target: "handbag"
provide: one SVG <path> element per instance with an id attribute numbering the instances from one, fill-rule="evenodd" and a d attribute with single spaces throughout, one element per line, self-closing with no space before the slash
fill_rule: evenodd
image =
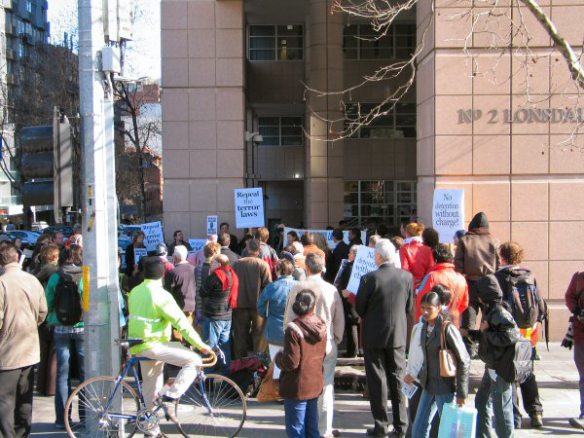
<path id="1" fill-rule="evenodd" d="M 273 379 L 274 363 L 271 363 L 269 368 L 261 384 L 259 391 L 257 395 L 257 402 L 262 403 L 275 401 L 281 399 L 279 391 L 279 382 Z"/>
<path id="2" fill-rule="evenodd" d="M 457 369 L 457 361 L 455 356 L 452 350 L 446 348 L 446 330 L 450 322 L 444 321 L 441 328 L 441 347 L 439 353 L 440 376 L 447 378 L 455 377 Z"/>

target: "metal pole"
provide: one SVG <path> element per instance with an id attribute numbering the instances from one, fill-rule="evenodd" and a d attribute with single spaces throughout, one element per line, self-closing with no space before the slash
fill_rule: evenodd
<path id="1" fill-rule="evenodd" d="M 115 176 L 113 136 L 113 107 L 111 83 L 101 71 L 101 50 L 105 45 L 103 26 L 103 0 L 78 0 L 80 45 L 79 54 L 80 90 L 82 125 L 82 191 L 83 203 L 82 220 L 83 230 L 84 264 L 90 268 L 89 294 L 89 310 L 85 315 L 85 378 L 101 375 L 114 375 L 119 368 L 119 351 L 112 341 L 119 333 L 119 311 L 117 265 L 117 225 L 115 203 Z"/>

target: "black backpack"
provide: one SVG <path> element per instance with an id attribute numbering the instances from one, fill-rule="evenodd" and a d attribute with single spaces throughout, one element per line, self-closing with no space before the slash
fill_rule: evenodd
<path id="1" fill-rule="evenodd" d="M 77 275 L 66 274 L 61 271 L 59 274 L 59 280 L 55 289 L 55 299 L 54 306 L 57 318 L 63 325 L 72 326 L 82 321 L 83 313 L 79 285 L 81 278 L 81 274 Z"/>
<path id="2" fill-rule="evenodd" d="M 511 308 L 511 312 L 519 328 L 524 329 L 533 327 L 535 323 L 539 321 L 543 315 L 540 315 L 540 300 L 534 278 L 530 271 L 520 268 L 511 270 L 509 282 L 510 286 L 507 298 Z"/>

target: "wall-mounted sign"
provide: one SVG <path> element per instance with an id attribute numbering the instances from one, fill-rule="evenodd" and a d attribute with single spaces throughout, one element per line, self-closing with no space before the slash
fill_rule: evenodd
<path id="1" fill-rule="evenodd" d="M 484 110 L 478 109 L 458 109 L 458 124 L 468 124 L 474 121 L 485 120 L 489 124 L 508 123 L 525 124 L 536 124 L 540 123 L 544 124 L 573 123 L 580 123 L 584 122 L 584 108 L 525 108 L 512 111 L 508 109 L 499 110 L 497 109 Z"/>

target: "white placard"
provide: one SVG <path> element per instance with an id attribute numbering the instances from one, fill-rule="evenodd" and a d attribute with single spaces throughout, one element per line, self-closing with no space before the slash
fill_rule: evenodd
<path id="1" fill-rule="evenodd" d="M 265 226 L 264 213 L 264 207 L 263 192 L 262 188 L 251 188 L 247 189 L 235 189 L 234 192 L 235 212 L 236 220 L 236 228 L 240 229 L 245 228 L 261 227 Z"/>
<path id="2" fill-rule="evenodd" d="M 146 257 L 147 257 L 147 252 L 149 251 L 145 248 L 135 248 L 134 251 L 134 264 L 137 266 L 141 258 Z"/>
<path id="3" fill-rule="evenodd" d="M 207 216 L 207 234 L 208 236 L 213 235 L 217 235 L 218 233 L 218 216 L 214 215 L 215 216 Z"/>
<path id="4" fill-rule="evenodd" d="M 207 239 L 189 239 L 189 243 L 192 248 L 192 249 L 191 253 L 195 253 L 199 251 L 204 247 L 207 242 Z"/>
<path id="5" fill-rule="evenodd" d="M 145 234 L 145 239 L 144 243 L 148 251 L 152 251 L 156 249 L 156 245 L 160 243 L 164 243 L 164 239 L 162 225 L 160 221 L 156 222 L 153 222 L 142 224 L 141 223 L 140 227 Z"/>
<path id="6" fill-rule="evenodd" d="M 375 263 L 375 249 L 361 245 L 358 250 L 352 270 L 349 282 L 346 289 L 353 294 L 356 294 L 358 290 L 362 276 L 377 269 L 377 265 Z"/>
<path id="7" fill-rule="evenodd" d="M 324 236 L 327 242 L 328 247 L 332 250 L 336 245 L 334 241 L 332 236 L 333 230 L 326 230 L 304 229 L 298 229 L 287 227 L 285 227 L 284 233 L 285 239 L 289 231 L 295 231 L 300 239 L 307 231 L 313 234 L 320 234 Z M 345 243 L 350 244 L 349 235 L 349 230 L 343 230 L 343 239 Z M 361 238 L 362 242 L 366 242 L 366 231 L 361 231 Z"/>
<path id="8" fill-rule="evenodd" d="M 454 234 L 459 230 L 464 229 L 465 216 L 464 193 L 464 189 L 434 189 L 432 216 L 432 221 L 433 227 L 439 234 L 441 243 L 453 243 L 454 239 Z"/>

